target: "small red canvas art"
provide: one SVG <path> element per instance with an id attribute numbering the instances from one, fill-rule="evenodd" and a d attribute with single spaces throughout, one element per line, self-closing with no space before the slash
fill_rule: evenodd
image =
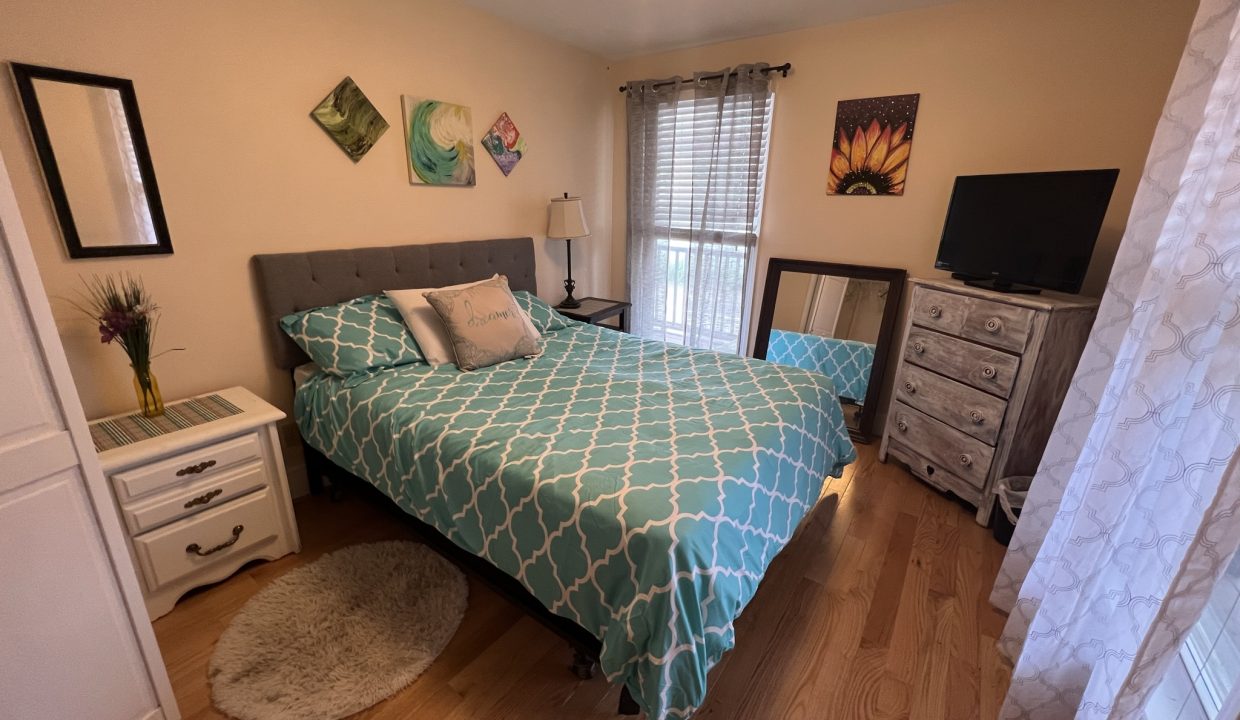
<path id="1" fill-rule="evenodd" d="M 505 176 L 509 174 L 525 153 L 526 146 L 515 124 L 506 112 L 501 114 L 484 137 L 482 141 L 483 146 L 491 155 Z"/>
<path id="2" fill-rule="evenodd" d="M 830 161 L 827 194 L 844 195 L 903 195 L 919 99 L 919 94 L 902 95 L 840 101 L 837 106 L 837 114 Z"/>

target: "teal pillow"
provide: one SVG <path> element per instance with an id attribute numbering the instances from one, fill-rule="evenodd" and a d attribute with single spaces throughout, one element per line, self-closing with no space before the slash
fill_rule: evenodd
<path id="1" fill-rule="evenodd" d="M 384 295 L 369 295 L 335 305 L 297 312 L 283 317 L 280 322 L 282 328 L 306 353 L 317 366 L 328 373 L 343 377 L 425 361 L 424 356 L 393 302 Z"/>
<path id="2" fill-rule="evenodd" d="M 535 328 L 542 334 L 562 329 L 568 326 L 569 320 L 557 312 L 546 302 L 526 291 L 514 291 L 513 295 L 521 309 L 525 311 L 530 318 Z"/>

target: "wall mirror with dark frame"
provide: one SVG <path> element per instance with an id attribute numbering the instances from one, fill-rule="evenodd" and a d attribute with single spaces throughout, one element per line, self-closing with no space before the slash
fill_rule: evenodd
<path id="1" fill-rule="evenodd" d="M 858 441 L 867 442 L 873 437 L 873 425 L 906 273 L 899 269 L 777 258 L 770 258 L 754 348 L 754 357 L 824 373 L 834 380 L 850 434 Z"/>
<path id="2" fill-rule="evenodd" d="M 132 82 L 124 79 L 12 62 L 12 72 L 69 257 L 79 258 L 172 253 L 172 246 Z"/>

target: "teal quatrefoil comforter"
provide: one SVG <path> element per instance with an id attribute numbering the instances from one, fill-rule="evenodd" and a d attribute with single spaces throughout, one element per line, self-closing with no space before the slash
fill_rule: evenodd
<path id="1" fill-rule="evenodd" d="M 731 355 L 687 349 L 577 323 L 543 336 L 544 355 L 466 373 L 417 363 L 380 371 L 357 383 L 318 372 L 297 391 L 295 413 L 304 438 L 340 466 L 369 481 L 405 510 L 515 578 L 554 612 L 579 624 L 602 640 L 601 667 L 611 682 L 624 682 L 651 718 L 687 717 L 704 701 L 708 671 L 734 643 L 733 623 L 753 595 L 768 566 L 820 495 L 825 476 L 835 476 L 855 457 L 831 380 L 819 373 Z"/>

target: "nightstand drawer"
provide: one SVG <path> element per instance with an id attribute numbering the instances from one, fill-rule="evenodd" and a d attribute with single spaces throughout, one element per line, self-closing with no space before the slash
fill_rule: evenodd
<path id="1" fill-rule="evenodd" d="M 134 549 L 152 591 L 186 576 L 275 538 L 281 532 L 276 499 L 269 490 L 265 488 L 207 511 L 133 538 Z"/>
<path id="2" fill-rule="evenodd" d="M 919 448 L 924 458 L 958 476 L 979 490 L 984 487 L 993 456 L 994 449 L 977 439 L 969 436 L 923 413 L 897 401 L 892 405 L 893 423 L 892 438 L 907 446 Z"/>
<path id="3" fill-rule="evenodd" d="M 263 486 L 268 481 L 265 466 L 259 462 L 255 461 L 234 469 L 122 508 L 122 514 L 129 530 L 134 534 L 142 533 L 182 517 L 194 514 L 223 504 L 231 499 Z"/>
<path id="4" fill-rule="evenodd" d="M 162 461 L 114 474 L 112 478 L 120 502 L 124 504 L 135 498 L 174 484 L 192 481 L 214 475 L 236 464 L 262 458 L 261 444 L 256 433 L 246 435 L 184 453 Z"/>
<path id="5" fill-rule="evenodd" d="M 902 367 L 895 384 L 895 398 L 949 425 L 990 445 L 995 445 L 1007 405 L 1005 400 L 908 363 Z"/>

